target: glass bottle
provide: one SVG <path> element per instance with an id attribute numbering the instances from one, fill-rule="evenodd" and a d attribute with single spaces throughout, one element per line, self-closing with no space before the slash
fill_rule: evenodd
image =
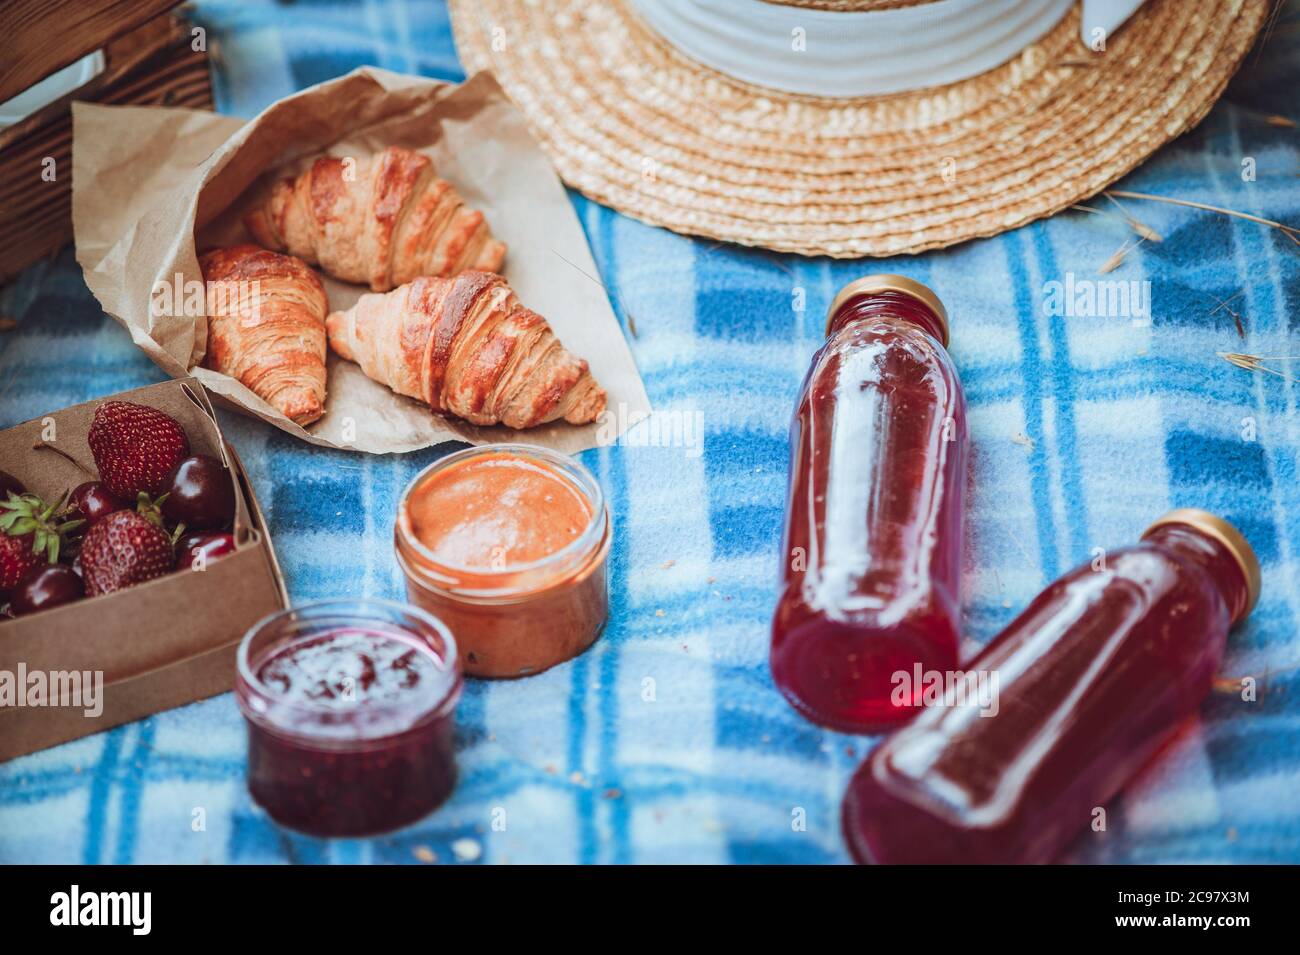
<path id="1" fill-rule="evenodd" d="M 890 728 L 916 714 L 897 694 L 898 675 L 921 668 L 948 672 L 956 667 L 963 512 L 968 446 L 964 396 L 946 348 L 948 329 L 945 308 L 930 288 L 902 276 L 873 274 L 842 288 L 829 309 L 826 343 L 812 359 L 791 427 L 791 459 L 782 564 L 782 590 L 772 624 L 770 663 L 775 684 L 796 709 L 814 722 L 846 732 L 870 732 Z"/>
<path id="2" fill-rule="evenodd" d="M 1170 741 L 1207 696 L 1224 653 L 1228 628 L 1248 616 L 1260 592 L 1260 567 L 1248 543 L 1230 523 L 1203 511 L 1182 508 L 1163 516 L 1145 532 L 1137 545 L 1108 552 L 1050 585 L 969 664 L 965 685 L 878 747 L 854 775 L 843 803 L 842 822 L 848 846 L 857 861 L 889 863 L 1043 863 L 1052 861 L 1164 744 Z"/>

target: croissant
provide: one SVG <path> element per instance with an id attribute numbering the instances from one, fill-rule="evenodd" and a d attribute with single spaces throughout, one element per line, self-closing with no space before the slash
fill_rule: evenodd
<path id="1" fill-rule="evenodd" d="M 324 412 L 326 373 L 326 338 L 324 322 L 329 302 L 319 277 L 302 260 L 247 244 L 211 251 L 200 258 L 200 265 L 205 279 L 208 328 L 206 366 L 235 378 L 286 416 L 302 426 L 317 420 Z"/>
<path id="2" fill-rule="evenodd" d="M 243 218 L 246 226 L 260 245 L 300 257 L 338 279 L 370 286 L 374 291 L 386 291 L 424 275 L 447 277 L 468 269 L 500 270 L 507 247 L 494 239 L 482 213 L 468 208 L 451 184 L 437 177 L 430 158 L 403 147 L 389 147 L 372 158 L 357 159 L 323 156 L 296 178 L 279 181 L 266 202 Z"/>
<path id="3" fill-rule="evenodd" d="M 592 423 L 605 407 L 606 394 L 591 375 L 587 362 L 567 352 L 542 316 L 522 306 L 503 278 L 491 272 L 468 271 L 452 278 L 424 277 L 385 294 L 363 294 L 353 308 L 328 315 L 326 322 L 330 346 L 340 357 L 358 363 L 366 375 L 399 393 L 426 403 L 437 413 L 455 416 L 478 425 L 504 424 L 518 430 L 561 419 L 573 424 Z"/>

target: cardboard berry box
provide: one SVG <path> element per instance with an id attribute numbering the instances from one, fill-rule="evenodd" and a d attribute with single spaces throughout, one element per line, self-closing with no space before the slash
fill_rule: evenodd
<path id="1" fill-rule="evenodd" d="M 50 413 L 0 433 L 0 466 L 48 501 L 91 478 L 61 455 L 35 446 L 47 441 L 93 469 L 87 434 L 96 405 L 111 398 L 151 406 L 172 415 L 187 432 L 192 451 L 222 459 L 234 476 L 236 552 L 209 562 L 201 571 L 186 568 L 133 587 L 15 619 L 0 618 L 0 761 L 101 731 L 153 713 L 231 690 L 234 680 L 236 647 L 247 629 L 260 618 L 288 605 L 288 597 L 263 515 L 236 454 L 224 440 L 205 391 L 195 379 L 178 379 L 113 395 Z M 100 696 L 89 706 L 87 694 L 75 695 L 82 683 L 92 690 L 95 679 L 102 679 Z"/>

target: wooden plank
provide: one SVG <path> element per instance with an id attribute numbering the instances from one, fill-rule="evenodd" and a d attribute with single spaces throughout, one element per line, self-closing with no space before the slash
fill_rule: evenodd
<path id="1" fill-rule="evenodd" d="M 10 144 L 31 135 L 67 112 L 73 100 L 94 101 L 101 91 L 111 88 L 124 76 L 167 50 L 176 50 L 179 57 L 182 53 L 181 47 L 189 43 L 189 25 L 179 17 L 172 15 L 163 15 L 112 41 L 104 48 L 105 68 L 100 74 L 73 91 L 47 105 L 18 123 L 0 130 L 0 150 L 7 148 Z"/>
<path id="2" fill-rule="evenodd" d="M 0 102 L 10 99 L 46 77 L 176 6 L 180 0 L 4 0 L 0 5 L 0 37 L 4 37 L 6 49 L 0 64 Z"/>
<path id="3" fill-rule="evenodd" d="M 148 29 L 122 41 L 117 55 L 110 58 L 111 67 L 94 82 L 0 135 L 0 282 L 5 281 L 26 266 L 60 248 L 72 239 L 71 210 L 71 154 L 72 134 L 69 104 L 74 98 L 108 104 L 161 105 L 211 109 L 213 104 L 207 54 L 190 49 L 188 29 L 179 23 L 150 24 Z M 46 157 L 54 160 L 57 178 L 49 183 L 40 177 Z M 160 20 L 172 21 L 170 14 Z"/>

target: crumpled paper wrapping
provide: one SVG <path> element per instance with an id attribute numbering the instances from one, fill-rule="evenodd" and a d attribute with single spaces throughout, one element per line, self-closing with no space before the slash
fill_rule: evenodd
<path id="1" fill-rule="evenodd" d="M 373 453 L 402 452 L 456 439 L 476 444 L 523 441 L 571 453 L 615 440 L 621 428 L 650 412 L 648 398 L 567 195 L 552 167 L 491 75 L 482 72 L 460 86 L 364 67 L 275 103 L 250 121 L 195 110 L 73 104 L 73 218 L 77 257 L 91 291 L 153 361 L 173 377 L 194 376 L 222 401 L 314 444 Z M 425 152 L 471 206 L 483 210 L 496 236 L 509 245 L 503 273 L 524 304 L 545 316 L 567 348 L 587 361 L 608 395 L 608 420 L 580 427 L 557 423 L 523 431 L 477 426 L 432 414 L 427 407 L 368 379 L 355 364 L 328 355 L 327 414 L 304 430 L 230 377 L 202 367 L 208 327 L 204 313 L 184 303 L 202 301 L 198 251 L 253 240 L 239 221 L 277 179 L 300 172 L 321 151 L 343 156 L 368 156 L 390 144 Z M 349 308 L 367 289 L 322 276 L 332 310 Z"/>

